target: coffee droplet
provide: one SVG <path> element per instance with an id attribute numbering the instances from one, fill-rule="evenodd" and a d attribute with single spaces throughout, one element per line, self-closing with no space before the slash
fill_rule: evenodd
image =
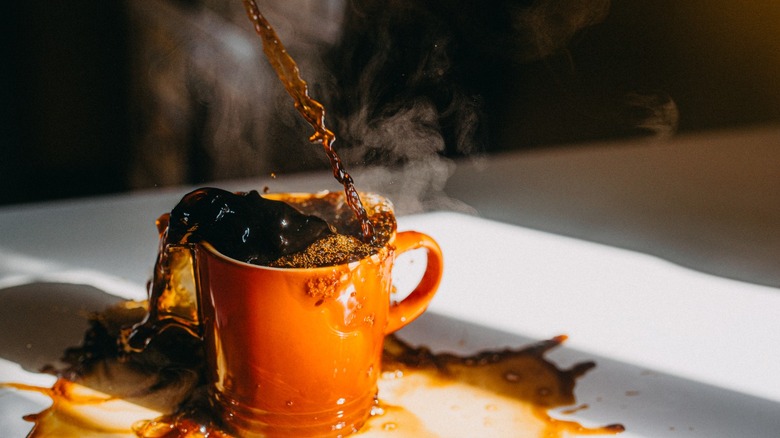
<path id="1" fill-rule="evenodd" d="M 519 374 L 513 371 L 507 371 L 504 375 L 504 379 L 508 382 L 514 383 L 519 382 L 521 378 Z"/>
<path id="2" fill-rule="evenodd" d="M 387 422 L 382 424 L 382 430 L 387 431 L 393 431 L 397 429 L 398 428 L 398 424 L 393 422 Z"/>

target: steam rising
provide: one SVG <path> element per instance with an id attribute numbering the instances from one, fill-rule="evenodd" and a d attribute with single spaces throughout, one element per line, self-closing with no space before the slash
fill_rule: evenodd
<path id="1" fill-rule="evenodd" d="M 479 70 L 511 67 L 521 63 L 539 59 L 561 51 L 579 30 L 603 20 L 609 8 L 609 0 L 547 0 L 525 4 L 508 1 L 479 2 L 473 1 L 434 3 L 406 0 L 389 2 L 369 1 L 351 3 L 346 13 L 344 35 L 335 50 L 335 62 L 332 67 L 337 79 L 332 89 L 342 94 L 331 96 L 332 107 L 339 116 L 336 132 L 340 137 L 340 152 L 350 161 L 372 166 L 361 182 L 373 190 L 390 189 L 400 211 L 411 212 L 433 208 L 462 208 L 444 195 L 442 191 L 455 164 L 447 157 L 472 155 L 484 149 L 489 141 L 486 110 L 481 94 L 484 87 L 495 87 L 491 74 Z"/>
<path id="2" fill-rule="evenodd" d="M 496 130 L 515 130 L 513 126 L 496 126 L 496 107 L 484 90 L 499 88 L 529 63 L 564 54 L 577 33 L 606 19 L 610 0 L 463 0 L 457 1 L 385 0 L 265 1 L 259 4 L 297 62 L 314 98 L 326 105 L 328 126 L 337 134 L 335 146 L 361 190 L 379 191 L 393 199 L 399 212 L 406 213 L 439 208 L 466 209 L 442 192 L 455 166 L 452 158 L 478 155 L 496 142 Z M 151 7 L 142 2 L 131 2 L 143 47 L 139 47 L 139 95 L 156 97 L 140 105 L 142 115 L 133 183 L 137 187 L 201 182 L 290 172 L 328 166 L 322 150 L 307 141 L 310 129 L 292 107 L 292 102 L 265 61 L 259 40 L 252 31 L 239 0 L 228 3 L 209 1 L 211 8 L 178 10 L 164 4 Z M 673 100 L 661 94 L 630 93 L 614 122 L 657 135 L 668 135 L 676 129 L 678 114 Z M 165 33 L 174 35 L 164 45 L 155 40 Z"/>
<path id="3" fill-rule="evenodd" d="M 511 10 L 515 34 L 519 41 L 521 46 L 525 46 L 526 50 L 517 54 L 521 59 L 528 60 L 542 58 L 550 55 L 564 48 L 575 34 L 585 28 L 599 23 L 607 16 L 611 0 L 549 0 L 535 2 L 529 7 L 516 7 Z"/>
<path id="4" fill-rule="evenodd" d="M 445 150 L 445 143 L 438 125 L 438 113 L 433 105 L 428 101 L 421 99 L 409 106 L 385 118 L 371 119 L 368 114 L 368 110 L 364 109 L 349 117 L 344 124 L 348 129 L 349 138 L 360 139 L 349 152 L 351 156 L 357 155 L 363 157 L 364 161 L 378 164 L 367 168 L 362 173 L 360 181 L 368 190 L 390 192 L 397 211 L 405 213 L 421 211 L 427 208 L 451 208 L 463 207 L 441 195 L 444 185 L 454 168 L 454 163 L 440 154 Z"/>
<path id="5" fill-rule="evenodd" d="M 636 127 L 644 130 L 649 134 L 659 137 L 666 137 L 671 135 L 676 131 L 679 120 L 679 114 L 677 106 L 673 100 L 668 95 L 661 93 L 648 93 L 644 94 L 637 92 L 633 92 L 626 96 L 627 104 L 637 112 L 637 118 L 634 124 Z"/>

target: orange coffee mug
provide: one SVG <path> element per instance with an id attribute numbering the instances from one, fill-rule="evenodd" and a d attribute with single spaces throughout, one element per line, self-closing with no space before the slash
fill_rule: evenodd
<path id="1" fill-rule="evenodd" d="M 424 312 L 437 289 L 443 272 L 443 260 L 440 248 L 430 236 L 412 231 L 394 232 L 377 253 L 355 262 L 315 268 L 277 268 L 248 264 L 223 255 L 207 243 L 192 245 L 198 314 L 196 318 L 174 318 L 172 324 L 184 326 L 204 339 L 211 402 L 227 428 L 242 436 L 343 436 L 358 430 L 369 416 L 376 402 L 384 337 L 407 324 Z M 427 265 L 421 280 L 409 295 L 399 302 L 392 303 L 393 285 L 391 275 L 395 259 L 399 254 L 418 248 L 427 250 Z M 377 202 L 388 208 L 389 203 L 378 195 L 364 197 L 369 212 Z"/>

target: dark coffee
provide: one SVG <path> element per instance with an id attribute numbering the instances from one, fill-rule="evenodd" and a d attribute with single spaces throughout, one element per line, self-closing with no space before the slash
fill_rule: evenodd
<path id="1" fill-rule="evenodd" d="M 359 260 L 376 252 L 384 245 L 395 228 L 395 222 L 389 208 L 380 208 L 371 215 L 366 215 L 375 230 L 375 237 L 369 244 L 362 241 L 362 224 L 344 203 L 344 194 L 330 193 L 319 195 L 284 195 L 284 200 L 261 196 L 257 191 L 234 193 L 215 188 L 200 188 L 186 195 L 170 213 L 167 234 L 163 237 L 165 244 L 208 243 L 222 254 L 237 260 L 253 264 L 278 267 L 299 267 L 306 268 L 331 265 Z"/>
<path id="2" fill-rule="evenodd" d="M 281 256 L 302 250 L 315 241 L 333 232 L 325 221 L 317 217 L 302 214 L 284 202 L 265 199 L 256 191 L 245 193 L 234 193 L 214 188 L 201 188 L 186 195 L 170 213 L 167 241 L 175 244 L 207 242 L 224 255 L 249 263 L 265 265 Z"/>

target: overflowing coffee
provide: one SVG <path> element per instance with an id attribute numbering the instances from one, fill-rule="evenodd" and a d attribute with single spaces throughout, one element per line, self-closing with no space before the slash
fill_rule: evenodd
<path id="1" fill-rule="evenodd" d="M 209 402 L 226 429 L 241 436 L 342 436 L 357 431 L 368 418 L 377 401 L 377 383 L 381 368 L 383 339 L 423 313 L 437 290 L 443 271 L 442 251 L 428 235 L 412 231 L 398 232 L 391 202 L 377 194 L 363 193 L 364 209 L 374 231 L 371 241 L 363 242 L 361 221 L 347 205 L 344 193 L 284 194 L 234 193 L 219 189 L 205 188 L 188 193 L 172 210 L 159 218 L 160 247 L 149 291 L 149 312 L 144 320 L 124 331 L 125 350 L 139 352 L 163 331 L 179 327 L 203 341 Z M 425 273 L 404 299 L 393 298 L 392 269 L 398 254 L 421 248 L 427 253 Z"/>
<path id="2" fill-rule="evenodd" d="M 224 255 L 247 263 L 268 266 L 294 268 L 310 268 L 357 261 L 376 252 L 384 245 L 395 228 L 395 221 L 388 204 L 379 204 L 366 215 L 374 230 L 374 238 L 369 242 L 363 242 L 362 226 L 359 220 L 345 204 L 344 195 L 329 192 L 318 195 L 261 195 L 256 191 L 233 193 L 218 188 L 201 188 L 186 195 L 171 212 L 168 219 L 167 244 L 179 244 L 207 242 Z"/>

